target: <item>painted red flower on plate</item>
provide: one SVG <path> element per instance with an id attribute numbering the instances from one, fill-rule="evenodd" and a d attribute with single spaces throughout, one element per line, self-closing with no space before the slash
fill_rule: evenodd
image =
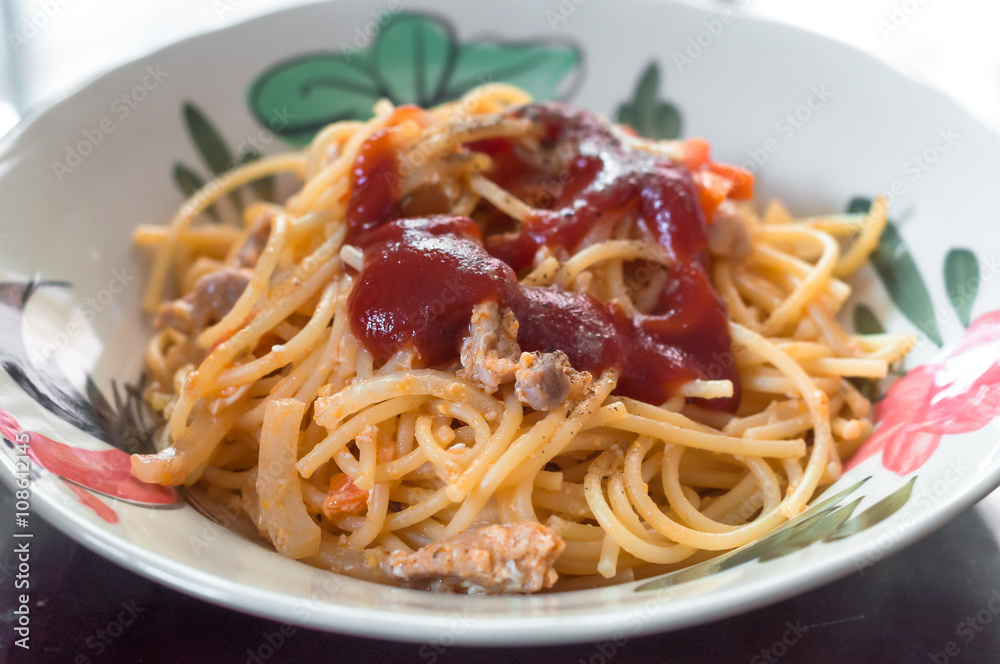
<path id="1" fill-rule="evenodd" d="M 91 508 L 103 519 L 111 523 L 119 522 L 117 513 L 84 488 L 112 497 L 147 506 L 159 506 L 173 504 L 178 500 L 174 489 L 142 482 L 131 475 L 130 454 L 118 449 L 88 450 L 67 445 L 33 431 L 24 430 L 11 413 L 0 408 L 0 434 L 12 442 L 24 444 L 29 458 L 35 464 L 46 469 L 64 480 L 69 488 L 83 504 Z"/>
<path id="2" fill-rule="evenodd" d="M 882 451 L 882 466 L 901 476 L 914 472 L 930 458 L 938 446 L 942 435 L 965 433 L 979 430 L 1000 416 L 1000 310 L 981 315 L 968 328 L 959 343 L 938 362 L 923 365 L 910 371 L 893 385 L 874 411 L 875 431 L 850 460 L 847 469 Z"/>

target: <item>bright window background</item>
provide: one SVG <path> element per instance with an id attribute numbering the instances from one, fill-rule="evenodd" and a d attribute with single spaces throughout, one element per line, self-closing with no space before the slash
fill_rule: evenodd
<path id="1" fill-rule="evenodd" d="M 13 123 L 10 105 L 21 111 L 54 98 L 105 70 L 190 34 L 227 25 L 282 7 L 299 3 L 295 0 L 0 0 L 4 47 L 0 55 L 0 133 Z M 721 9 L 727 6 L 813 30 L 851 44 L 952 95 L 983 120 L 1000 131 L 1000 39 L 996 38 L 996 26 L 1000 24 L 1000 4 L 994 0 L 763 0 L 691 0 L 699 4 Z M 561 0 L 539 0 L 556 8 Z M 587 0 L 594 3 L 613 0 Z"/>

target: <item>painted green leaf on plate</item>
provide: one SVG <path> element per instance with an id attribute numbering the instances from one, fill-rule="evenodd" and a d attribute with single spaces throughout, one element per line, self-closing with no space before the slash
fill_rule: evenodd
<path id="1" fill-rule="evenodd" d="M 882 234 L 878 248 L 872 255 L 871 261 L 879 277 L 895 305 L 910 321 L 938 346 L 942 346 L 942 340 L 939 330 L 932 301 L 925 284 L 907 246 L 895 225 L 890 221 Z M 866 212 L 870 207 L 871 201 L 863 198 L 854 198 L 846 209 L 850 213 Z"/>
<path id="2" fill-rule="evenodd" d="M 205 182 L 198 174 L 188 167 L 181 163 L 175 163 L 173 169 L 172 177 L 174 182 L 181 191 L 185 198 L 189 198 L 202 187 L 204 186 Z M 212 218 L 217 220 L 218 218 L 214 208 L 210 207 L 207 211 Z"/>
<path id="3" fill-rule="evenodd" d="M 865 510 L 855 518 L 845 523 L 825 538 L 826 542 L 845 538 L 869 528 L 879 523 L 895 513 L 904 506 L 911 496 L 916 477 L 914 475 L 908 482 L 891 494 L 887 496 Z"/>
<path id="4" fill-rule="evenodd" d="M 819 542 L 831 542 L 843 539 L 873 527 L 893 515 L 907 503 L 911 496 L 917 475 L 905 484 L 861 512 L 855 513 L 864 497 L 856 498 L 846 505 L 841 504 L 871 478 L 865 478 L 812 506 L 800 516 L 753 543 L 717 558 L 679 571 L 638 587 L 638 591 L 656 590 L 698 579 L 756 560 L 763 562 L 774 560 Z"/>
<path id="5" fill-rule="evenodd" d="M 823 511 L 810 520 L 805 521 L 796 528 L 790 528 L 784 532 L 784 537 L 777 538 L 781 545 L 771 547 L 759 555 L 758 559 L 763 562 L 778 558 L 828 538 L 830 534 L 835 533 L 848 522 L 863 499 L 858 498 L 847 505 Z"/>
<path id="6" fill-rule="evenodd" d="M 205 164 L 213 174 L 217 175 L 223 173 L 233 167 L 234 159 L 225 141 L 214 126 L 200 109 L 189 102 L 184 104 L 183 113 L 188 132 Z"/>
<path id="7" fill-rule="evenodd" d="M 538 100 L 566 95 L 578 77 L 582 55 L 574 44 L 554 41 L 512 42 L 501 43 L 485 40 L 460 44 L 451 25 L 441 18 L 403 12 L 395 16 L 383 27 L 372 46 L 366 50 L 308 55 L 283 62 L 264 72 L 254 81 L 249 94 L 249 105 L 257 120 L 293 144 L 302 145 L 309 141 L 318 129 L 331 122 L 349 119 L 363 120 L 370 117 L 374 103 L 383 96 L 395 104 L 412 103 L 427 107 L 457 98 L 478 85 L 503 82 L 522 87 Z"/>
<path id="8" fill-rule="evenodd" d="M 762 538 L 744 547 L 697 565 L 679 571 L 662 578 L 638 587 L 639 591 L 654 590 L 691 581 L 756 560 L 772 560 L 788 554 L 822 540 L 848 523 L 857 505 L 858 500 L 847 506 L 841 506 L 840 502 L 853 494 L 871 478 L 867 477 L 812 506 L 797 518 L 786 523 Z"/>
<path id="9" fill-rule="evenodd" d="M 205 183 L 203 179 L 188 167 L 180 163 L 175 163 L 173 170 L 173 180 L 178 187 L 186 197 L 190 197 L 202 187 Z"/>
<path id="10" fill-rule="evenodd" d="M 963 325 L 967 327 L 970 321 L 971 313 L 980 284 L 980 273 L 977 258 L 972 251 L 962 248 L 952 248 L 945 258 L 944 275 L 947 294 L 952 305 Z"/>
<path id="11" fill-rule="evenodd" d="M 504 82 L 522 88 L 539 100 L 565 97 L 561 89 L 573 78 L 572 74 L 580 64 L 581 56 L 575 48 L 567 46 L 540 45 L 529 43 L 509 43 L 505 44 L 483 43 L 472 43 L 463 45 L 450 80 L 439 101 L 457 98 L 480 84 Z"/>
<path id="12" fill-rule="evenodd" d="M 175 184 L 185 197 L 189 198 L 205 186 L 211 177 L 223 174 L 234 168 L 250 163 L 262 157 L 261 152 L 251 147 L 241 147 L 240 155 L 236 158 L 226 141 L 205 113 L 192 103 L 186 102 L 182 108 L 182 115 L 190 140 L 209 173 L 209 178 L 204 177 L 194 169 L 183 163 L 174 163 L 172 177 Z M 260 200 L 274 200 L 274 176 L 267 176 L 248 183 Z M 243 201 L 240 188 L 229 192 L 228 197 L 237 211 L 243 213 Z M 220 221 L 220 211 L 215 204 L 209 206 L 204 210 L 215 221 Z"/>
<path id="13" fill-rule="evenodd" d="M 372 68 L 358 56 L 329 54 L 303 57 L 278 66 L 258 78 L 251 91 L 251 108 L 258 121 L 265 126 L 273 127 L 287 140 L 298 145 L 306 144 L 320 128 L 331 122 L 369 117 L 374 104 L 381 96 L 388 96 L 388 89 L 371 75 Z M 279 130 L 278 118 L 284 116 L 287 120 Z"/>
<path id="14" fill-rule="evenodd" d="M 250 185 L 261 200 L 267 201 L 271 201 L 275 200 L 275 182 L 273 176 L 269 176 L 251 182 Z M 240 161 L 241 165 L 247 164 L 260 159 L 262 155 L 252 148 L 242 154 Z"/>
<path id="15" fill-rule="evenodd" d="M 385 84 L 388 97 L 392 100 L 424 100 L 437 98 L 447 84 L 456 59 L 458 48 L 454 34 L 448 25 L 416 15 L 402 15 L 396 20 L 392 20 L 382 29 L 372 52 L 371 63 Z M 405 62 L 408 66 L 399 66 Z"/>
<path id="16" fill-rule="evenodd" d="M 238 165 L 226 142 L 214 125 L 198 107 L 188 101 L 183 107 L 183 116 L 188 133 L 205 165 L 213 175 L 219 175 Z M 239 211 L 243 208 L 237 192 L 230 192 L 229 198 Z"/>
<path id="17" fill-rule="evenodd" d="M 656 63 L 651 63 L 642 74 L 636 86 L 632 100 L 622 103 L 618 108 L 617 121 L 632 126 L 640 135 L 657 139 L 676 139 L 681 133 L 681 116 L 676 107 L 668 102 L 660 101 L 658 97 L 660 77 L 659 69 Z"/>
<path id="18" fill-rule="evenodd" d="M 853 316 L 853 325 L 856 332 L 860 334 L 882 334 L 886 332 L 884 327 L 870 307 L 860 302 L 854 309 Z"/>

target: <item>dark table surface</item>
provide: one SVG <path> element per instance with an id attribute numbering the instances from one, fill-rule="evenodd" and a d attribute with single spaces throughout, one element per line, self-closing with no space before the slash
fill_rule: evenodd
<path id="1" fill-rule="evenodd" d="M 43 522 L 33 523 L 31 633 L 30 650 L 13 647 L 11 592 L 17 560 L 10 544 L 0 549 L 0 616 L 0 664 L 26 662 L 83 664 L 183 662 L 197 663 L 348 662 L 384 664 L 398 662 L 447 663 L 558 662 L 593 664 L 651 662 L 845 663 L 850 662 L 962 663 L 981 664 L 1000 662 L 1000 495 L 998 491 L 926 538 L 867 569 L 790 600 L 715 623 L 628 641 L 621 646 L 588 644 L 559 647 L 434 649 L 425 644 L 395 643 L 314 631 L 248 616 L 183 595 L 108 562 Z M 9 489 L 0 488 L 0 511 L 5 542 L 13 542 L 13 499 Z"/>

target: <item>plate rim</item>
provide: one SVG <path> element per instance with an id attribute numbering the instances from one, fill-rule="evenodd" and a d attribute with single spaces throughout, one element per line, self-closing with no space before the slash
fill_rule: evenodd
<path id="1" fill-rule="evenodd" d="M 310 629 L 414 643 L 428 642 L 447 628 L 449 615 L 407 613 L 403 621 L 392 623 L 390 632 L 384 621 L 371 620 L 397 614 L 385 610 L 329 604 L 325 612 L 313 611 L 310 618 L 338 615 L 338 625 L 316 619 L 296 619 L 293 611 L 279 612 L 268 608 L 289 606 L 302 598 L 253 587 L 251 594 L 228 591 L 251 588 L 173 560 L 112 533 L 60 506 L 47 495 L 38 500 L 32 493 L 32 507 L 46 522 L 85 548 L 140 576 L 198 599 L 236 611 Z M 767 577 L 743 584 L 729 597 L 738 600 L 720 609 L 712 593 L 684 600 L 689 614 L 679 617 L 670 612 L 656 611 L 647 616 L 639 628 L 629 631 L 627 638 L 681 629 L 720 620 L 792 597 L 849 575 L 858 552 L 846 549 L 815 563 L 810 569 L 796 568 L 783 575 L 780 585 Z M 463 617 L 470 625 L 454 638 L 454 645 L 506 646 L 547 645 L 597 642 L 615 636 L 636 607 L 631 603 L 584 615 L 574 615 L 571 622 L 561 615 L 539 616 Z M 8 160 L 32 125 L 55 113 L 105 79 L 111 79 L 140 62 L 200 40 L 211 40 L 258 27 L 277 15 L 307 14 L 342 0 L 306 0 L 289 7 L 276 8 L 222 26 L 205 28 L 142 52 L 117 65 L 101 69 L 67 89 L 39 100 L 26 110 L 17 123 L 0 138 L 0 164 Z M 765 17 L 742 13 L 740 20 L 825 42 L 825 46 L 850 51 L 863 58 L 865 65 L 905 80 L 911 86 L 948 104 L 952 113 L 997 137 L 997 132 L 952 95 L 855 46 L 806 28 Z M 946 503 L 937 505 L 932 518 L 916 522 L 884 548 L 881 561 L 938 529 L 1000 486 L 1000 458 L 977 484 L 957 490 Z M 707 17 L 719 13 L 689 0 L 635 0 L 649 4 L 677 5 Z M 14 477 L 6 471 L 0 472 L 4 485 L 14 489 Z M 434 3 L 424 2 L 411 10 L 420 11 Z M 516 631 L 518 640 L 512 644 L 508 636 Z M 504 602 L 507 598 L 490 598 L 486 601 Z"/>

